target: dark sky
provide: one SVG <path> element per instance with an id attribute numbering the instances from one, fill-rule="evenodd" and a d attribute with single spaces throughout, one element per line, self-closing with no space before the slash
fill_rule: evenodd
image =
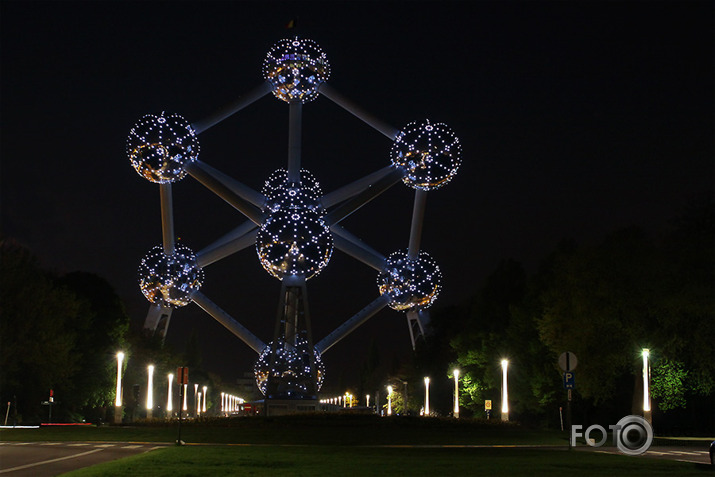
<path id="1" fill-rule="evenodd" d="M 177 112 L 193 122 L 201 119 L 260 84 L 262 59 L 273 43 L 292 34 L 284 25 L 297 14 L 299 35 L 318 41 L 332 65 L 331 86 L 396 128 L 423 117 L 449 124 L 463 143 L 463 164 L 455 181 L 429 194 L 422 246 L 441 264 L 444 290 L 435 307 L 463 302 L 504 257 L 521 261 L 530 269 L 565 236 L 589 243 L 622 226 L 639 225 L 656 235 L 693 197 L 713 192 L 713 2 L 364 2 L 360 3 L 182 2 L 1 2 L 2 40 L 1 114 L 2 232 L 29 246 L 47 266 L 62 273 L 80 269 L 106 277 L 121 296 L 135 325 L 142 324 L 148 306 L 136 283 L 136 269 L 149 248 L 161 243 L 158 187 L 137 176 L 124 152 L 128 131 L 144 113 Z M 288 107 L 270 95 L 201 135 L 201 160 L 257 190 L 272 171 L 285 166 L 287 157 Z M 304 107 L 303 163 L 329 191 L 389 164 L 389 140 L 322 97 Z M 263 271 L 252 248 L 206 268 L 205 294 L 265 341 L 271 336 L 280 284 Z M 308 283 L 316 341 L 377 297 L 376 273 L 336 250 L 327 269 Z M 189 177 L 174 185 L 175 227 L 183 243 L 197 251 L 244 221 L 241 215 Z M 252 368 L 255 354 L 194 305 L 174 311 L 167 340 L 181 350 L 193 329 L 205 349 L 205 365 L 231 379 Z M 335 385 L 342 368 L 346 384 L 351 384 L 371 338 L 378 339 L 385 360 L 410 349 L 404 315 L 387 308 L 325 355 L 329 385 Z M 385 255 L 407 246 L 413 191 L 399 184 L 346 220 L 343 225 Z"/>

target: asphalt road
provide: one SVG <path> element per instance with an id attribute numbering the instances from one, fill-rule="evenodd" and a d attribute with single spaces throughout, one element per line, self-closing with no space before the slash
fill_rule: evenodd
<path id="1" fill-rule="evenodd" d="M 702 447 L 686 446 L 653 446 L 647 451 L 638 457 L 663 459 L 702 464 L 710 464 L 709 451 L 709 442 Z M 580 451 L 590 451 L 617 454 L 621 454 L 616 447 L 602 447 L 598 448 L 581 445 L 575 448 Z"/>
<path id="2" fill-rule="evenodd" d="M 11 477 L 46 477 L 55 476 L 65 472 L 145 452 L 167 446 L 159 443 L 86 442 L 0 442 L 0 475 Z"/>

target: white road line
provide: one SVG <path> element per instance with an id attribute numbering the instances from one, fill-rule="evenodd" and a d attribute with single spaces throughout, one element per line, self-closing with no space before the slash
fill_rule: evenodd
<path id="1" fill-rule="evenodd" d="M 44 442 L 46 443 L 42 443 L 39 445 L 46 446 L 54 446 L 59 445 L 64 443 L 61 442 Z"/>
<path id="2" fill-rule="evenodd" d="M 114 444 L 97 444 L 92 447 L 100 448 L 104 448 L 113 447 L 116 445 Z"/>
<path id="3" fill-rule="evenodd" d="M 14 445 L 19 446 L 28 445 L 32 444 L 28 442 L 19 442 L 14 444 Z"/>
<path id="4" fill-rule="evenodd" d="M 0 470 L 0 474 L 15 471 L 42 465 L 75 458 L 83 456 L 102 451 L 104 449 L 95 449 L 93 450 L 69 456 L 53 459 L 45 461 L 28 464 L 7 469 Z"/>
<path id="5" fill-rule="evenodd" d="M 87 446 L 90 444 L 88 443 L 70 443 L 72 444 L 67 444 L 68 447 L 76 447 Z"/>
<path id="6" fill-rule="evenodd" d="M 126 449 L 134 449 L 144 447 L 141 445 L 130 445 L 128 446 L 124 446 L 121 448 Z"/>

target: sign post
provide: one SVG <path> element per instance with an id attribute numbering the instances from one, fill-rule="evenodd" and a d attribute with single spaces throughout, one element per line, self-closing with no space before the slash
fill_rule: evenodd
<path id="1" fill-rule="evenodd" d="M 485 410 L 488 421 L 489 421 L 492 408 L 492 401 L 490 400 L 485 400 Z"/>
<path id="2" fill-rule="evenodd" d="M 177 383 L 179 386 L 179 409 L 178 432 L 178 437 L 176 443 L 176 445 L 180 446 L 185 444 L 181 439 L 181 432 L 182 416 L 184 397 L 184 391 L 187 384 L 188 386 L 188 375 L 189 367 L 178 367 L 177 370 Z"/>
<path id="3" fill-rule="evenodd" d="M 572 422 L 572 391 L 575 387 L 575 376 L 573 372 L 578 362 L 576 355 L 573 353 L 568 351 L 560 354 L 558 361 L 559 367 L 564 371 L 563 378 L 564 387 L 567 391 L 567 421 L 569 449 L 570 451 L 572 448 L 571 436 Z"/>

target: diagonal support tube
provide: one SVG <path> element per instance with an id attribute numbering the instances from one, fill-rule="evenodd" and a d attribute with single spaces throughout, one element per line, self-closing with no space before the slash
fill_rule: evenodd
<path id="1" fill-rule="evenodd" d="M 231 332 L 245 343 L 258 354 L 262 352 L 266 345 L 245 327 L 239 323 L 204 295 L 197 291 L 192 295 L 192 299 L 196 304 L 210 315 Z"/>
<path id="2" fill-rule="evenodd" d="M 409 242 L 408 251 L 408 259 L 415 260 L 419 253 L 423 224 L 427 193 L 427 191 L 418 188 L 415 192 L 415 196 Z"/>
<path id="3" fill-rule="evenodd" d="M 325 221 L 328 225 L 332 226 L 338 223 L 369 202 L 403 178 L 405 174 L 404 170 L 395 167 L 391 172 L 380 179 L 362 192 L 342 204 L 325 216 Z"/>
<path id="4" fill-rule="evenodd" d="M 378 119 L 351 101 L 324 82 L 318 88 L 319 93 L 349 112 L 390 139 L 394 141 L 401 131 Z"/>
<path id="5" fill-rule="evenodd" d="M 202 120 L 192 124 L 192 128 L 195 130 L 195 134 L 199 134 L 203 132 L 244 108 L 271 92 L 273 88 L 270 82 L 266 81 L 255 88 L 237 100 L 223 108 L 214 114 Z"/>
<path id="6" fill-rule="evenodd" d="M 172 188 L 171 183 L 162 183 L 160 186 L 160 196 L 162 225 L 163 247 L 165 255 L 172 255 L 175 251 L 173 212 L 173 207 Z"/>
<path id="7" fill-rule="evenodd" d="M 321 199 L 321 206 L 326 209 L 346 200 L 356 195 L 372 185 L 387 175 L 397 167 L 393 165 L 389 165 L 364 177 L 342 187 L 330 193 L 324 195 Z"/>
<path id="8" fill-rule="evenodd" d="M 238 181 L 218 170 L 201 161 L 195 161 L 191 164 L 195 167 L 199 167 L 206 173 L 223 184 L 224 186 L 243 199 L 249 202 L 256 207 L 263 209 L 265 205 L 266 198 L 263 194 L 244 184 Z"/>
<path id="9" fill-rule="evenodd" d="M 339 225 L 336 225 L 331 228 L 333 235 L 334 243 L 336 248 L 369 266 L 379 272 L 384 270 L 386 258 L 381 254 L 367 245 L 358 238 Z"/>
<path id="10" fill-rule="evenodd" d="M 255 244 L 258 231 L 256 225 L 249 221 L 245 223 L 252 226 L 249 231 L 239 235 L 237 234 L 232 240 L 218 244 L 213 244 L 201 251 L 197 255 L 197 265 L 202 268 L 233 254 L 242 250 Z M 229 235 L 233 234 L 237 230 L 241 228 L 240 226 Z"/>
<path id="11" fill-rule="evenodd" d="M 316 349 L 322 354 L 333 346 L 389 304 L 390 298 L 386 295 L 382 295 L 376 299 L 337 328 L 316 345 Z"/>
<path id="12" fill-rule="evenodd" d="M 263 214 L 250 202 L 237 193 L 212 174 L 212 169 L 208 166 L 200 161 L 193 161 L 186 165 L 187 172 L 194 178 L 235 208 L 253 222 L 259 226 L 263 220 Z"/>

